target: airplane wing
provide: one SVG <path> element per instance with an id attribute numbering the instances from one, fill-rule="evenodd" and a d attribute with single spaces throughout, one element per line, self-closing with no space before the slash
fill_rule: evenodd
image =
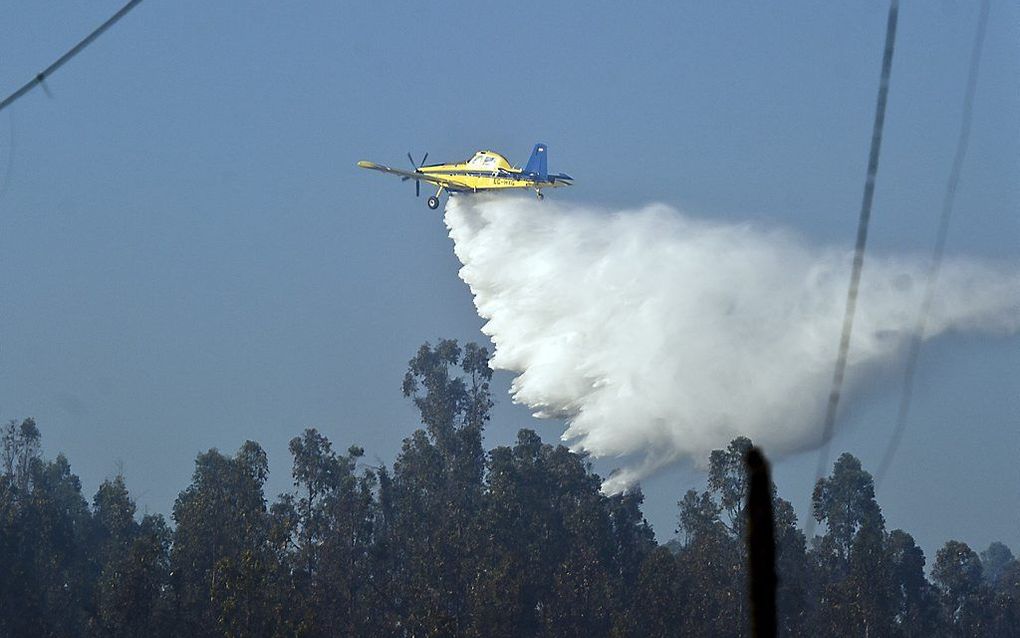
<path id="1" fill-rule="evenodd" d="M 419 181 L 423 181 L 441 186 L 450 189 L 459 189 L 473 190 L 471 186 L 453 179 L 448 176 L 398 169 L 365 161 L 359 161 L 358 166 L 360 167 L 400 176 L 406 179 L 413 179 Z"/>

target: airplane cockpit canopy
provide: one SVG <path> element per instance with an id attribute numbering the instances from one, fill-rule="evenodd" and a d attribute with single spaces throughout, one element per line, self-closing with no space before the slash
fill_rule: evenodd
<path id="1" fill-rule="evenodd" d="M 467 163 L 468 167 L 474 170 L 491 171 L 495 171 L 499 169 L 508 169 L 512 168 L 506 158 L 499 154 L 491 151 L 478 151 Z"/>

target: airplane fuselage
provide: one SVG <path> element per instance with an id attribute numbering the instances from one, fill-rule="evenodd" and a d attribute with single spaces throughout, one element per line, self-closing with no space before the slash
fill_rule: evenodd
<path id="1" fill-rule="evenodd" d="M 555 176 L 542 180 L 525 173 L 520 169 L 512 166 L 505 157 L 492 151 L 479 151 L 470 161 L 456 164 L 440 164 L 423 166 L 418 169 L 421 173 L 447 178 L 463 184 L 464 187 L 451 186 L 445 189 L 451 192 L 459 192 L 511 188 L 532 188 L 536 189 L 560 187 L 569 184 L 564 180 L 557 181 Z"/>
<path id="2" fill-rule="evenodd" d="M 572 185 L 572 178 L 565 174 L 548 174 L 547 169 L 546 145 L 539 143 L 535 147 L 526 167 L 522 169 L 515 167 L 501 154 L 488 150 L 476 152 L 470 160 L 460 163 L 424 165 L 425 158 L 419 166 L 408 153 L 408 157 L 412 164 L 412 172 L 367 161 L 358 161 L 359 167 L 397 175 L 405 181 L 412 179 L 416 181 L 416 195 L 420 189 L 420 183 L 424 181 L 437 187 L 437 193 L 428 199 L 428 206 L 435 210 L 439 205 L 439 197 L 443 191 L 453 194 L 499 189 L 533 189 L 538 197 L 542 198 L 542 189 Z"/>

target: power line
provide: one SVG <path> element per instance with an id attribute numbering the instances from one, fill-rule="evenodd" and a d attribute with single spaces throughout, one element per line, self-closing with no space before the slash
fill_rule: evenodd
<path id="1" fill-rule="evenodd" d="M 829 458 L 829 450 L 842 390 L 851 338 L 871 212 L 882 137 L 898 16 L 898 0 L 891 0 L 888 14 L 886 35 L 878 95 L 865 183 L 843 325 L 826 413 L 820 451 L 816 471 L 816 481 L 823 477 Z M 809 540 L 813 533 L 813 516 L 809 516 L 808 521 Z"/>
<path id="2" fill-rule="evenodd" d="M 10 187 L 10 183 L 14 165 L 14 158 L 16 150 L 16 143 L 14 113 L 15 112 L 11 112 L 8 117 L 9 123 L 9 141 L 6 162 L 2 182 L 0 182 L 0 201 L 2 201 Z"/>
<path id="3" fill-rule="evenodd" d="M 0 111 L 19 99 L 50 76 L 68 61 L 79 53 L 143 0 L 130 0 L 126 5 L 53 63 L 38 74 L 32 79 L 6 98 L 0 104 Z"/>
<path id="4" fill-rule="evenodd" d="M 944 255 L 948 232 L 958 184 L 969 142 L 972 116 L 972 110 L 989 10 L 989 0 L 984 0 L 981 5 L 969 69 L 963 105 L 962 120 L 955 153 L 946 188 L 932 259 L 928 270 L 925 291 L 908 352 L 904 373 L 903 388 L 895 426 L 875 479 L 876 490 L 881 483 L 891 465 L 902 438 L 908 418 L 913 391 L 914 380 L 928 318 L 933 302 Z"/>

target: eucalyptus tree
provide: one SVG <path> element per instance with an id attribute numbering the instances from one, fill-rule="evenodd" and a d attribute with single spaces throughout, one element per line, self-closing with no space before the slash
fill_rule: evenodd
<path id="1" fill-rule="evenodd" d="M 819 633 L 870 636 L 888 634 L 893 630 L 897 605 L 895 586 L 887 550 L 884 518 L 875 498 L 873 478 L 853 455 L 844 452 L 835 462 L 831 476 L 818 480 L 813 493 L 812 512 L 816 520 L 825 525 L 826 532 L 817 544 L 814 554 L 817 561 L 820 596 L 818 600 L 815 631 Z"/>
<path id="2" fill-rule="evenodd" d="M 376 556 L 378 563 L 388 565 L 388 574 L 383 578 L 392 595 L 386 613 L 391 620 L 390 630 L 397 634 L 432 635 L 464 634 L 468 626 L 467 592 L 483 542 L 478 529 L 484 494 L 483 480 L 485 456 L 480 439 L 492 405 L 489 387 L 491 376 L 486 350 L 470 343 L 462 349 L 456 341 L 443 339 L 434 346 L 425 342 L 408 364 L 401 391 L 416 405 L 423 427 L 405 439 L 391 475 L 380 476 L 381 513 L 379 546 L 386 551 Z"/>
<path id="3" fill-rule="evenodd" d="M 294 459 L 292 474 L 297 491 L 293 504 L 296 515 L 293 533 L 296 542 L 293 562 L 297 604 L 298 629 L 306 635 L 364 634 L 374 617 L 372 559 L 376 475 L 370 468 L 359 473 L 356 468 L 365 451 L 352 445 L 343 456 L 335 453 L 329 440 L 314 429 L 306 429 L 302 436 L 291 440 L 290 449 Z"/>
<path id="4" fill-rule="evenodd" d="M 280 619 L 271 600 L 273 576 L 277 569 L 275 554 L 268 545 L 270 524 L 262 488 L 269 472 L 265 453 L 257 443 L 246 441 L 234 457 L 226 457 L 214 449 L 198 456 L 192 482 L 177 498 L 172 511 L 176 525 L 171 554 L 171 583 L 175 599 L 173 612 L 177 622 L 176 632 L 196 636 L 243 635 L 271 635 Z"/>

